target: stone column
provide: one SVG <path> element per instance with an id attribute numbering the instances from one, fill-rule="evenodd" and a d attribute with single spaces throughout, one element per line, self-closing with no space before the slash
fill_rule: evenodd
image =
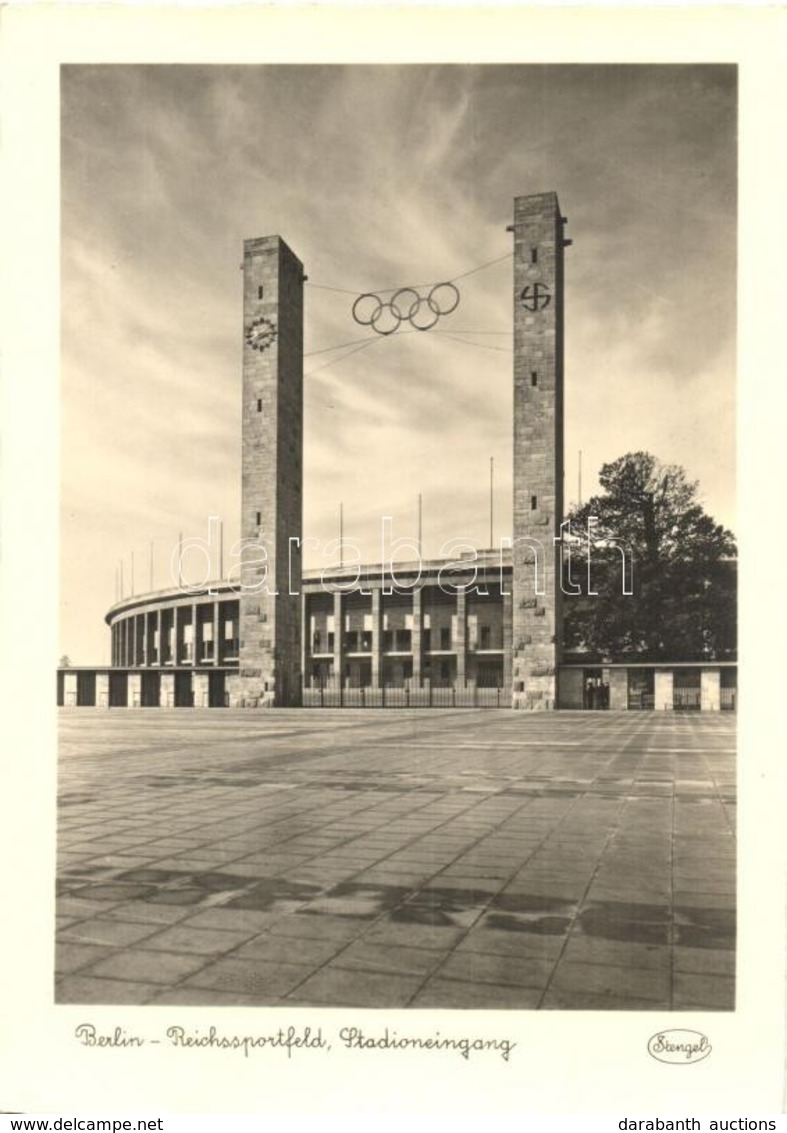
<path id="1" fill-rule="evenodd" d="M 204 672 L 194 672 L 192 676 L 194 699 L 194 707 L 199 708 L 205 708 L 209 707 L 209 673 Z"/>
<path id="2" fill-rule="evenodd" d="M 220 643 L 219 639 L 220 629 L 220 609 L 219 600 L 213 602 L 213 665 L 217 667 L 220 663 Z"/>
<path id="3" fill-rule="evenodd" d="M 422 645 L 423 605 L 422 599 L 423 595 L 423 588 L 419 586 L 413 591 L 411 648 L 412 654 L 412 687 L 419 690 L 422 686 L 422 660 L 423 656 Z"/>
<path id="4" fill-rule="evenodd" d="M 466 685 L 467 632 L 466 630 L 467 620 L 466 610 L 467 606 L 466 590 L 462 589 L 457 592 L 456 621 L 456 641 L 453 643 L 456 657 L 456 687 L 463 690 Z"/>
<path id="5" fill-rule="evenodd" d="M 371 687 L 376 689 L 381 687 L 383 670 L 382 649 L 382 598 L 380 585 L 372 583 L 372 642 L 371 665 Z"/>
<path id="6" fill-rule="evenodd" d="M 720 711 L 721 690 L 720 677 L 720 669 L 716 668 L 707 669 L 703 668 L 701 672 L 701 711 Z"/>
<path id="7" fill-rule="evenodd" d="M 192 664 L 195 668 L 199 663 L 199 659 L 198 620 L 198 606 L 195 602 L 191 607 L 192 613 Z"/>
<path id="8" fill-rule="evenodd" d="M 137 672 L 129 673 L 128 681 L 127 702 L 127 707 L 139 707 L 141 704 L 141 674 Z"/>
<path id="9" fill-rule="evenodd" d="M 673 672 L 669 670 L 656 669 L 654 676 L 654 708 L 658 711 L 671 711 L 673 708 Z"/>
<path id="10" fill-rule="evenodd" d="M 156 617 L 157 639 L 158 643 L 157 650 L 157 666 L 160 668 L 163 664 L 163 646 L 162 623 L 162 614 L 160 606 L 156 613 Z"/>
<path id="11" fill-rule="evenodd" d="M 175 681 L 173 672 L 165 671 L 161 673 L 160 684 L 160 707 L 170 707 L 174 706 L 174 685 Z"/>
<path id="12" fill-rule="evenodd" d="M 179 632 L 182 628 L 182 624 L 181 607 L 174 605 L 172 615 L 173 635 L 172 662 L 173 668 L 178 667 L 180 660 L 180 655 Z"/>
<path id="13" fill-rule="evenodd" d="M 628 709 L 628 670 L 624 668 L 613 668 L 609 670 L 609 709 L 615 711 L 622 711 Z"/>
<path id="14" fill-rule="evenodd" d="M 556 677 L 562 639 L 562 593 L 559 582 L 559 552 L 552 539 L 559 536 L 563 515 L 563 447 L 564 319 L 563 315 L 564 265 L 564 222 L 555 192 L 515 198 L 513 226 L 514 378 L 513 548 L 512 553 L 513 624 L 513 708 L 545 710 L 554 708 Z"/>
<path id="15" fill-rule="evenodd" d="M 109 705 L 109 674 L 106 672 L 97 672 L 96 677 L 96 707 L 107 708 Z"/>
<path id="16" fill-rule="evenodd" d="M 232 681 L 245 703 L 281 707 L 300 702 L 301 674 L 301 559 L 303 454 L 303 265 L 278 235 L 270 236 L 244 240 L 243 279 L 243 331 L 241 536 L 246 550 L 241 565 L 242 590 L 239 596 L 239 671 Z"/>
<path id="17" fill-rule="evenodd" d="M 341 690 L 344 685 L 344 653 L 343 596 L 341 590 L 336 589 L 334 593 L 334 648 L 333 652 L 335 681 L 337 689 Z"/>
<path id="18" fill-rule="evenodd" d="M 76 672 L 65 671 L 64 676 L 64 706 L 69 707 L 76 707 L 77 703 L 77 676 Z"/>

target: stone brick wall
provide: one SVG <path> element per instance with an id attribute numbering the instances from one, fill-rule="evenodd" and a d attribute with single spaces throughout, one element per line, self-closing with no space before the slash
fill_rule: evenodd
<path id="1" fill-rule="evenodd" d="M 562 606 L 555 543 L 563 516 L 563 222 L 555 193 L 515 198 L 513 233 L 514 239 L 514 479 L 513 550 L 512 703 L 515 708 L 540 710 L 556 708 L 556 675 L 562 635 Z"/>
<path id="2" fill-rule="evenodd" d="M 231 703 L 252 706 L 282 706 L 298 703 L 301 687 L 300 550 L 291 551 L 290 540 L 302 538 L 303 330 L 303 266 L 278 235 L 244 242 L 244 322 L 242 443 L 242 536 L 244 547 L 240 609 L 240 672 L 227 681 Z"/>

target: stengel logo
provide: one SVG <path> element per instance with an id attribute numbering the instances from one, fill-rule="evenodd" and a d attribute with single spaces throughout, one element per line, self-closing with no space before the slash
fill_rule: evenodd
<path id="1" fill-rule="evenodd" d="M 671 1029 L 656 1033 L 648 1041 L 647 1048 L 650 1055 L 659 1061 L 671 1064 L 680 1064 L 695 1063 L 704 1059 L 711 1053 L 712 1049 L 708 1037 L 699 1032 L 686 1029 Z"/>

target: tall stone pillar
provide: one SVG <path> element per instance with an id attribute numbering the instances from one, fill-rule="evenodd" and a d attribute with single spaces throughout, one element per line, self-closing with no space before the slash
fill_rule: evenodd
<path id="1" fill-rule="evenodd" d="M 242 541 L 239 674 L 230 677 L 233 699 L 247 705 L 276 707 L 300 703 L 301 677 L 301 602 L 303 375 L 303 266 L 278 235 L 244 241 L 244 311 L 242 438 Z"/>
<path id="2" fill-rule="evenodd" d="M 456 659 L 456 678 L 455 687 L 463 690 L 466 686 L 467 636 L 467 605 L 466 592 L 463 588 L 457 591 L 456 617 L 455 621 L 456 633 L 454 644 Z"/>
<path id="3" fill-rule="evenodd" d="M 213 630 L 213 665 L 217 667 L 220 663 L 220 640 L 219 636 L 221 631 L 220 612 L 219 600 L 215 600 L 213 604 L 212 618 Z"/>
<path id="4" fill-rule="evenodd" d="M 515 198 L 514 205 L 514 391 L 514 487 L 512 577 L 513 607 L 513 707 L 537 710 L 554 708 L 556 700 L 556 678 L 562 638 L 562 613 L 558 549 L 553 541 L 560 533 L 563 511 L 563 293 L 564 223 L 555 192 Z"/>
<path id="5" fill-rule="evenodd" d="M 192 664 L 195 668 L 199 663 L 198 619 L 198 606 L 195 602 L 191 607 L 192 625 Z"/>
<path id="6" fill-rule="evenodd" d="M 335 681 L 338 690 L 344 687 L 344 650 L 343 595 L 337 588 L 334 592 L 334 648 L 333 652 Z"/>
<path id="7" fill-rule="evenodd" d="M 420 690 L 422 683 L 422 660 L 423 656 L 422 645 L 423 605 L 422 601 L 423 589 L 419 586 L 412 591 L 412 627 L 411 640 L 412 662 L 412 687 Z"/>
<path id="8" fill-rule="evenodd" d="M 157 653 L 157 657 L 156 662 L 159 668 L 164 664 L 164 646 L 162 628 L 162 612 L 160 607 L 156 612 L 156 625 Z"/>
<path id="9" fill-rule="evenodd" d="M 382 631 L 382 605 L 381 584 L 372 584 L 372 642 L 371 665 L 371 687 L 377 689 L 381 687 L 383 670 L 382 647 L 383 636 Z"/>

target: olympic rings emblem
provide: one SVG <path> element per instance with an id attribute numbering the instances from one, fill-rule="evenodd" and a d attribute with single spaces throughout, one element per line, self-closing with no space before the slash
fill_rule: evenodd
<path id="1" fill-rule="evenodd" d="M 460 299 L 459 289 L 452 283 L 443 281 L 432 286 L 427 295 L 421 295 L 416 288 L 404 287 L 397 290 L 389 301 L 385 302 L 376 293 L 362 293 L 355 301 L 352 308 L 352 317 L 358 324 L 371 327 L 378 334 L 385 336 L 395 333 L 403 322 L 409 322 L 414 329 L 426 331 L 432 328 L 441 316 L 452 313 L 458 306 Z"/>

